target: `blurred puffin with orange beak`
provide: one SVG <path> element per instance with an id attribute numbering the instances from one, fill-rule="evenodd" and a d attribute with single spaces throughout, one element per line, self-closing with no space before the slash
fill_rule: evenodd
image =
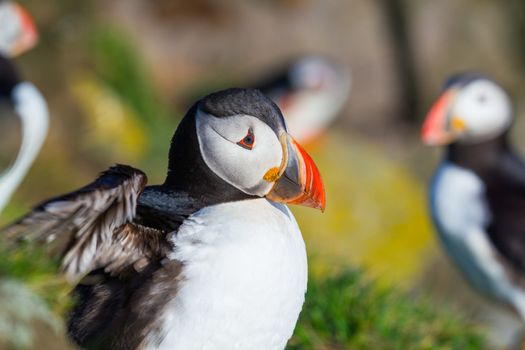
<path id="1" fill-rule="evenodd" d="M 517 311 L 523 322 L 525 320 L 525 162 L 514 151 L 508 139 L 513 114 L 511 102 L 506 92 L 494 81 L 484 75 L 468 73 L 455 76 L 446 83 L 443 93 L 431 109 L 422 128 L 422 141 L 428 145 L 446 147 L 445 157 L 434 175 L 430 191 L 430 205 L 434 223 L 445 250 L 470 284 L 478 291 L 505 303 Z"/>
<path id="2" fill-rule="evenodd" d="M 48 112 L 47 105 L 43 97 L 36 87 L 31 83 L 21 79 L 11 59 L 34 46 L 38 39 L 36 28 L 29 14 L 19 5 L 10 1 L 0 1 L 0 102 L 8 107 L 2 111 L 9 111 L 9 113 L 0 113 L 0 118 L 8 119 L 13 115 L 20 119 L 22 132 L 21 143 L 16 159 L 9 168 L 0 173 L 0 213 L 5 206 L 16 189 L 23 179 L 40 150 L 47 133 L 48 125 Z M 0 133 L 10 133 L 14 131 L 5 128 Z M 6 121 L 7 125 L 12 121 Z"/>
<path id="3" fill-rule="evenodd" d="M 351 85 L 351 74 L 343 65 L 322 56 L 305 56 L 290 62 L 283 69 L 276 71 L 270 78 L 266 78 L 254 86 L 274 101 L 280 108 L 286 120 L 287 125 L 298 141 L 308 143 L 316 139 L 340 113 L 350 93 Z"/>

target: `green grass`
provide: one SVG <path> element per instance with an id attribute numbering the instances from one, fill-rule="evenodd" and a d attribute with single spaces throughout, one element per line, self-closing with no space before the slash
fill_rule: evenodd
<path id="1" fill-rule="evenodd" d="M 112 89 L 130 106 L 134 108 L 146 127 L 152 127 L 160 120 L 166 120 L 170 118 L 165 103 L 156 92 L 151 80 L 151 75 L 146 68 L 131 36 L 115 27 L 103 26 L 93 31 L 90 37 L 90 49 L 93 58 L 95 71 L 99 79 L 103 81 Z"/>
<path id="2" fill-rule="evenodd" d="M 310 281 L 304 307 L 294 336 L 288 346 L 288 350 L 331 349 L 401 349 L 405 350 L 416 349 L 483 349 L 484 339 L 480 330 L 469 324 L 451 310 L 445 310 L 432 304 L 427 300 L 406 295 L 395 289 L 389 288 L 379 288 L 374 282 L 368 281 L 362 272 L 357 270 L 349 270 L 334 277 Z"/>
<path id="3" fill-rule="evenodd" d="M 138 122 L 148 141 L 145 154 L 140 165 L 147 169 L 158 169 L 163 175 L 166 168 L 166 156 L 172 135 L 182 116 L 179 112 L 171 110 L 166 100 L 170 96 L 162 96 L 157 90 L 150 73 L 138 48 L 132 37 L 125 31 L 110 25 L 102 25 L 97 27 L 90 32 L 88 47 L 92 57 L 92 62 L 96 78 L 115 94 L 125 106 L 134 111 Z"/>
<path id="4" fill-rule="evenodd" d="M 57 262 L 49 259 L 45 251 L 26 245 L 21 245 L 14 249 L 10 249 L 0 245 L 0 279 L 6 279 L 15 280 L 24 283 L 29 289 L 40 297 L 52 311 L 59 315 L 64 314 L 71 305 L 71 301 L 68 295 L 71 289 L 67 282 L 57 274 Z"/>

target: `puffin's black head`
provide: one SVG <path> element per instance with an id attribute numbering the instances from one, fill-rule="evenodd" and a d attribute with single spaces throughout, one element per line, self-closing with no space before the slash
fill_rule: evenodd
<path id="1" fill-rule="evenodd" d="M 281 112 L 277 105 L 258 90 L 256 89 L 247 89 L 233 88 L 214 93 L 207 96 L 200 101 L 201 109 L 205 112 L 219 118 L 237 115 L 246 115 L 256 117 L 269 126 L 277 133 L 286 131 L 285 121 Z"/>
<path id="2" fill-rule="evenodd" d="M 512 107 L 509 97 L 498 84 L 483 74 L 475 73 L 464 73 L 451 77 L 445 85 L 443 93 L 433 106 L 428 114 L 422 129 L 423 142 L 432 145 L 442 145 L 456 142 L 465 143 L 478 143 L 494 139 L 504 134 L 511 124 L 512 118 Z"/>
<path id="3" fill-rule="evenodd" d="M 165 185 L 175 190 L 183 192 L 208 204 L 212 204 L 258 197 L 267 197 L 275 201 L 290 202 L 324 209 L 325 201 L 324 188 L 315 164 L 302 148 L 287 134 L 283 117 L 278 107 L 260 92 L 254 89 L 229 89 L 206 96 L 196 103 L 186 114 L 174 135 L 170 151 L 169 170 Z"/>
<path id="4" fill-rule="evenodd" d="M 447 79 L 443 86 L 443 92 L 451 88 L 460 88 L 465 86 L 474 81 L 479 80 L 492 80 L 488 76 L 482 73 L 476 72 L 462 72 L 453 75 Z"/>
<path id="5" fill-rule="evenodd" d="M 20 79 L 12 62 L 8 59 L 0 55 L 0 99 L 5 99 L 10 100 L 12 92 L 14 88 L 20 81 Z"/>

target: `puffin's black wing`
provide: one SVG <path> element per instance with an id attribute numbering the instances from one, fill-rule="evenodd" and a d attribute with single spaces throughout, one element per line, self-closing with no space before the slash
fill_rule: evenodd
<path id="1" fill-rule="evenodd" d="M 486 186 L 486 194 L 491 216 L 487 232 L 494 245 L 501 254 L 515 267 L 525 273 L 525 164 L 518 156 L 508 151 L 498 159 L 498 166 L 488 173 L 483 175 Z"/>
<path id="2" fill-rule="evenodd" d="M 161 231 L 134 223 L 137 201 L 147 182 L 147 176 L 141 171 L 125 165 L 116 165 L 103 173 L 92 183 L 76 191 L 46 202 L 38 206 L 30 213 L 0 233 L 9 239 L 19 241 L 26 241 L 46 244 L 53 255 L 60 257 L 60 268 L 69 280 L 76 281 L 89 272 L 101 268 L 113 275 L 118 275 L 125 269 L 132 267 L 139 269 L 152 259 L 163 255 L 169 245 Z"/>

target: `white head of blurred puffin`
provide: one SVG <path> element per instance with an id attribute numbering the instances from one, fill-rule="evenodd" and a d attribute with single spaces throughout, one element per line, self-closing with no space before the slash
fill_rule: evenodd
<path id="1" fill-rule="evenodd" d="M 445 85 L 445 90 L 430 112 L 423 126 L 422 135 L 424 142 L 429 145 L 460 144 L 478 144 L 496 139 L 507 131 L 511 124 L 512 118 L 512 107 L 509 97 L 502 88 L 489 78 L 479 74 L 468 73 L 452 77 Z"/>
<path id="2" fill-rule="evenodd" d="M 23 7 L 13 1 L 5 0 L 0 0 L 0 54 L 7 57 L 14 57 L 34 47 L 38 41 L 38 33 L 31 17 Z"/>
<path id="3" fill-rule="evenodd" d="M 467 279 L 476 289 L 511 305 L 525 321 L 525 258 L 525 221 L 522 216 L 525 211 L 525 164 L 509 146 L 508 131 L 512 122 L 512 107 L 509 97 L 501 87 L 491 79 L 479 74 L 461 74 L 450 79 L 445 86 L 444 92 L 429 113 L 422 129 L 423 142 L 430 145 L 447 145 L 446 156 L 435 174 L 431 188 L 430 201 L 433 219 L 445 249 Z"/>
<path id="4" fill-rule="evenodd" d="M 76 283 L 77 303 L 69 322 L 69 334 L 82 347 L 125 349 L 283 349 L 291 336 L 304 300 L 307 278 L 307 264 L 304 243 L 295 219 L 284 202 L 325 209 L 325 193 L 319 173 L 312 159 L 287 133 L 283 118 L 277 106 L 260 92 L 252 89 L 230 89 L 206 96 L 189 110 L 177 129 L 171 143 L 168 174 L 164 185 L 146 187 L 146 175 L 139 170 L 123 165 L 112 167 L 91 184 L 75 192 L 47 201 L 1 233 L 7 237 L 45 243 L 61 258 L 61 270 L 70 281 Z"/>
<path id="5" fill-rule="evenodd" d="M 272 99 L 280 108 L 286 120 L 288 128 L 300 142 L 307 142 L 311 141 L 321 134 L 327 127 L 340 113 L 350 93 L 351 85 L 351 74 L 343 65 L 322 56 L 304 56 L 293 61 L 271 78 L 259 83 L 255 86 Z"/>
<path id="6" fill-rule="evenodd" d="M 14 65 L 10 59 L 35 45 L 37 40 L 37 35 L 35 27 L 29 15 L 18 5 L 9 1 L 0 1 L 0 103 L 7 103 L 14 113 L 0 114 L 0 118 L 8 118 L 12 115 L 16 115 L 21 120 L 22 132 L 22 141 L 14 163 L 7 169 L 0 172 L 0 213 L 5 206 L 16 189 L 23 179 L 40 150 L 47 134 L 48 124 L 48 112 L 47 105 L 42 95 L 34 85 L 21 79 Z M 3 132 L 9 133 L 13 130 L 0 130 L 0 137 Z"/>

